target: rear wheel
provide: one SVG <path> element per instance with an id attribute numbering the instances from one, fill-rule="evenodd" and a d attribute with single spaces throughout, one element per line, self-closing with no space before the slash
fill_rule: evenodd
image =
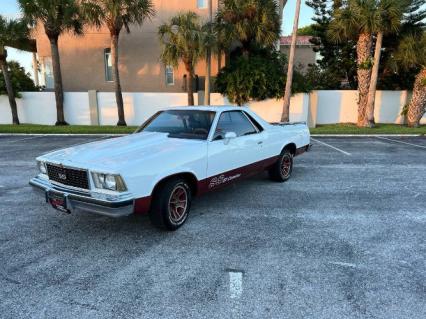
<path id="1" fill-rule="evenodd" d="M 192 199 L 191 190 L 187 182 L 181 178 L 174 178 L 165 182 L 156 190 L 152 207 L 150 213 L 150 217 L 151 221 L 155 226 L 169 230 L 176 230 L 184 224 L 188 216 L 190 209 Z"/>
<path id="2" fill-rule="evenodd" d="M 270 168 L 268 172 L 271 179 L 278 182 L 284 182 L 290 179 L 293 167 L 293 155 L 289 150 L 285 149 L 280 155 L 276 163 Z"/>

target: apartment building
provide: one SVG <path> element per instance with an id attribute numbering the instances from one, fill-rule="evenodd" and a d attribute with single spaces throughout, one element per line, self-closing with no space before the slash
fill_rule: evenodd
<path id="1" fill-rule="evenodd" d="M 146 20 L 142 27 L 132 26 L 129 34 L 124 30 L 120 33 L 119 50 L 119 66 L 122 88 L 126 92 L 181 92 L 186 90 L 185 81 L 186 71 L 183 64 L 176 68 L 169 66 L 164 66 L 159 60 L 161 49 L 160 42 L 158 38 L 158 27 L 169 20 L 173 16 L 180 12 L 193 11 L 208 21 L 208 0 L 152 0 L 157 14 L 150 20 Z M 111 55 L 110 50 L 110 38 L 109 31 L 105 28 L 100 29 L 90 28 L 81 36 L 76 36 L 72 34 L 65 34 L 60 37 L 59 44 L 64 91 L 85 91 L 89 90 L 106 91 L 113 91 Z M 39 28 L 35 33 L 38 55 L 42 73 L 41 77 L 47 89 L 53 89 L 53 76 L 50 44 L 43 30 Z M 196 67 L 196 73 L 199 77 L 198 86 L 201 88 L 205 74 L 205 63 L 202 59 Z M 216 76 L 218 69 L 217 57 L 213 56 L 212 61 L 212 75 Z M 219 0 L 213 0 L 213 13 L 217 10 Z"/>
<path id="2" fill-rule="evenodd" d="M 309 66 L 315 64 L 318 59 L 320 58 L 319 54 L 314 51 L 314 45 L 310 41 L 312 38 L 312 36 L 298 36 L 297 38 L 295 56 L 295 65 L 298 70 L 305 72 Z M 285 36 L 280 38 L 280 46 L 281 52 L 288 56 L 290 51 L 292 36 Z"/>
<path id="3" fill-rule="evenodd" d="M 208 0 L 152 0 L 157 15 L 150 20 L 146 20 L 143 26 L 132 26 L 129 34 L 122 30 L 119 42 L 119 66 L 122 88 L 124 92 L 181 92 L 186 91 L 186 70 L 182 64 L 175 68 L 171 66 L 164 66 L 159 60 L 161 49 L 157 28 L 179 12 L 193 11 L 206 21 L 208 20 Z M 76 36 L 72 34 L 65 34 L 60 37 L 59 45 L 64 91 L 82 91 L 93 90 L 109 92 L 114 90 L 112 79 L 112 68 L 110 48 L 110 36 L 107 28 L 98 29 L 88 28 L 82 36 Z M 45 85 L 48 90 L 53 88 L 53 74 L 50 44 L 41 26 L 35 32 L 34 36 L 36 41 L 38 58 L 41 69 L 41 84 Z M 195 70 L 198 78 L 193 88 L 203 90 L 206 66 L 205 61 L 201 60 Z M 212 77 L 218 73 L 218 61 L 217 56 L 212 56 Z M 213 15 L 216 13 L 220 0 L 212 0 Z M 278 0 L 279 8 L 281 14 L 285 0 Z"/>

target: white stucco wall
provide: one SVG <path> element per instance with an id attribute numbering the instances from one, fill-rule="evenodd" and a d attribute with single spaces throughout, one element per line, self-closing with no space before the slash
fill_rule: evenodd
<path id="1" fill-rule="evenodd" d="M 183 93 L 123 93 L 123 97 L 126 121 L 128 125 L 140 125 L 147 119 L 158 111 L 168 107 L 179 106 L 183 106 L 188 104 L 187 94 Z M 115 94 L 111 92 L 98 92 L 97 96 L 98 100 L 99 120 L 100 125 L 116 125 L 118 118 L 116 103 L 115 98 Z M 195 103 L 197 103 L 198 94 L 194 94 Z"/>
<path id="2" fill-rule="evenodd" d="M 353 123 L 357 122 L 357 102 L 358 96 L 357 91 L 316 91 L 310 94 L 296 94 L 291 98 L 290 121 L 307 121 L 318 124 Z M 127 125 L 139 125 L 157 111 L 167 107 L 187 105 L 187 95 L 183 93 L 123 93 Z M 55 97 L 53 92 L 24 92 L 21 99 L 17 99 L 18 113 L 21 123 L 44 124 L 53 125 L 56 121 Z M 377 123 L 402 123 L 401 110 L 408 100 L 407 91 L 378 91 L 376 98 L 375 117 Z M 66 121 L 71 124 L 90 125 L 90 117 L 89 96 L 87 92 L 65 92 L 64 97 L 64 104 Z M 99 121 L 100 125 L 115 125 L 118 119 L 114 92 L 98 92 L 97 96 Z M 248 106 L 266 120 L 270 122 L 278 122 L 281 118 L 283 100 L 270 99 L 265 101 L 248 103 Z M 7 124 L 12 122 L 7 96 L 0 96 L 0 124 Z M 230 105 L 229 101 L 220 94 L 212 94 L 211 100 L 213 105 Z M 194 94 L 196 105 L 198 102 L 198 94 Z M 426 115 L 421 123 L 426 124 Z"/>
<path id="3" fill-rule="evenodd" d="M 22 98 L 18 99 L 17 98 L 18 114 L 21 123 L 41 124 L 51 125 L 56 122 L 56 109 L 55 96 L 53 92 L 21 92 Z M 64 92 L 64 109 L 66 121 L 70 124 L 90 125 L 90 118 L 88 94 L 87 92 Z M 0 124 L 8 124 L 12 121 L 11 116 L 10 107 L 6 96 L 0 96 Z"/>
<path id="4" fill-rule="evenodd" d="M 317 111 L 317 124 L 349 123 L 353 123 L 357 122 L 357 116 L 358 112 L 357 107 L 358 95 L 358 91 L 339 91 L 317 91 L 318 98 Z M 375 105 L 375 119 L 377 123 L 389 123 L 402 124 L 403 120 L 400 114 L 404 106 L 407 102 L 407 91 L 377 91 Z"/>

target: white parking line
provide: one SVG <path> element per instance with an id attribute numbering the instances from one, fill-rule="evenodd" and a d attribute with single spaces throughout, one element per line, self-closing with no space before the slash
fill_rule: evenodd
<path id="1" fill-rule="evenodd" d="M 311 137 L 312 140 L 319 143 L 324 145 L 335 150 L 344 154 L 348 156 L 351 156 L 351 153 L 349 153 L 338 148 L 326 143 L 315 139 Z"/>
<path id="2" fill-rule="evenodd" d="M 394 142 L 408 145 L 420 148 L 426 149 L 426 146 L 419 145 L 406 142 L 392 139 L 384 137 L 377 137 L 375 138 L 382 139 Z"/>
<path id="3" fill-rule="evenodd" d="M 242 280 L 243 276 L 242 272 L 233 271 L 229 271 L 229 282 L 230 298 L 232 299 L 236 299 L 240 297 L 242 293 L 243 289 L 242 284 Z"/>
<path id="4" fill-rule="evenodd" d="M 330 264 L 332 264 L 340 266 L 348 267 L 353 268 L 357 268 L 357 266 L 356 265 L 352 263 L 340 262 L 330 262 Z"/>

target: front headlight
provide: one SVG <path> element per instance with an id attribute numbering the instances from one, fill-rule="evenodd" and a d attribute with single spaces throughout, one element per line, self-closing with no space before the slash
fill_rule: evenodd
<path id="1" fill-rule="evenodd" d="M 39 170 L 41 174 L 46 174 L 47 176 L 47 171 L 45 162 L 39 161 L 37 161 L 37 163 Z"/>
<path id="2" fill-rule="evenodd" d="M 92 172 L 92 177 L 96 188 L 101 189 L 105 189 L 114 191 L 123 192 L 127 190 L 127 189 L 123 180 L 120 175 L 106 174 L 102 173 L 98 173 Z"/>

